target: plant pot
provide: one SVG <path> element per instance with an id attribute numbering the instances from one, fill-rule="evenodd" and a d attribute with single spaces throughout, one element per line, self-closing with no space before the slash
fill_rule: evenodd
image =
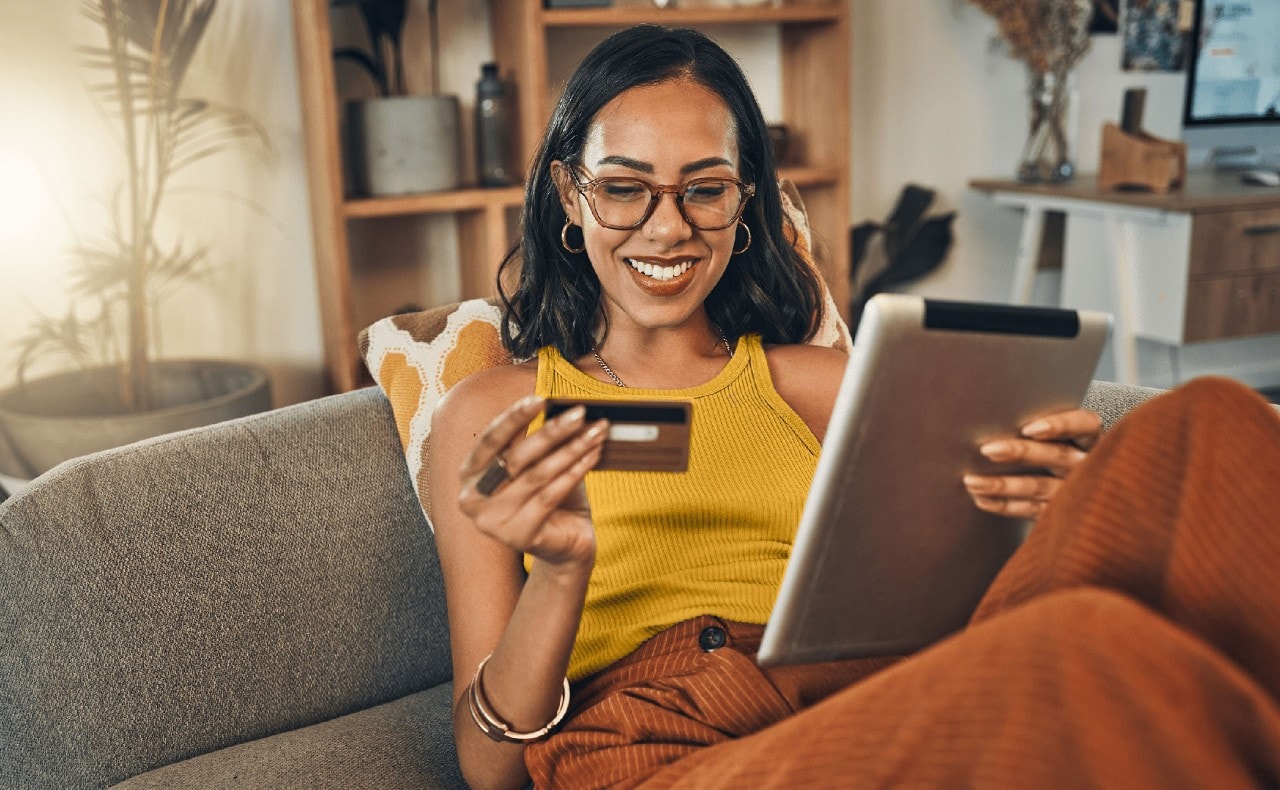
<path id="1" fill-rule="evenodd" d="M 175 431 L 198 427 L 271 409 L 269 377 L 261 369 L 241 363 L 212 360 L 165 360 L 152 362 L 152 374 L 156 383 L 156 409 L 141 413 L 124 413 L 111 394 L 120 369 L 112 367 L 62 373 L 31 381 L 0 393 L 0 474 L 21 479 L 31 479 L 67 459 Z"/>
<path id="2" fill-rule="evenodd" d="M 457 96 L 432 95 L 383 97 L 350 102 L 346 105 L 351 159 L 355 189 L 359 195 L 384 196 L 455 189 L 460 183 L 459 104 Z"/>

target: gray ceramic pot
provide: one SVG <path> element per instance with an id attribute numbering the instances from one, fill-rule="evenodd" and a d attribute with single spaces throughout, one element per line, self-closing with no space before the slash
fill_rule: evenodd
<path id="1" fill-rule="evenodd" d="M 381 97 L 351 102 L 346 106 L 352 170 L 357 194 L 367 196 L 387 196 L 454 189 L 460 184 L 459 101 L 455 95 Z"/>
<path id="2" fill-rule="evenodd" d="M 29 480 L 67 459 L 171 432 L 206 425 L 271 409 L 270 382 L 264 370 L 240 363 L 214 360 L 163 360 L 151 362 L 158 408 L 142 413 L 123 413 L 110 400 L 117 368 L 102 368 L 62 373 L 34 380 L 0 393 L 0 475 Z"/>

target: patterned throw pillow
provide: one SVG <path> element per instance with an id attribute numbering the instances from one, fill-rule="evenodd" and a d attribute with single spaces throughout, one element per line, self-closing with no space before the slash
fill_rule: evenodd
<path id="1" fill-rule="evenodd" d="M 811 231 L 806 210 L 798 190 L 789 179 L 779 179 L 779 185 L 784 215 L 789 222 L 784 222 L 784 232 L 794 230 L 794 235 L 790 239 L 804 261 L 817 271 L 818 267 L 813 251 Z M 848 353 L 853 344 L 849 329 L 842 317 L 820 271 L 819 280 L 823 296 L 822 315 L 816 332 L 809 344 L 835 348 Z"/>
<path id="2" fill-rule="evenodd" d="M 494 299 L 475 299 L 420 312 L 390 316 L 373 324 L 360 333 L 359 346 L 365 364 L 389 400 L 415 490 L 426 511 L 429 470 L 424 462 L 433 410 L 442 396 L 454 385 L 474 372 L 514 361 L 499 339 L 500 312 Z M 795 231 L 793 243 L 805 261 L 814 266 L 810 227 L 797 189 L 785 179 L 779 185 L 782 191 L 784 211 Z M 824 283 L 823 316 L 812 344 L 848 351 L 852 345 L 850 333 Z"/>

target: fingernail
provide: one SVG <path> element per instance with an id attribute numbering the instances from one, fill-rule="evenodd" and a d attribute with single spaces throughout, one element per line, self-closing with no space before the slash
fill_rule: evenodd
<path id="1" fill-rule="evenodd" d="M 594 440 L 606 433 L 609 427 L 608 423 L 604 420 L 600 420 L 591 426 L 584 435 L 588 440 Z"/>
<path id="2" fill-rule="evenodd" d="M 571 424 L 582 420 L 586 412 L 585 406 L 578 405 L 571 408 L 558 418 L 562 424 Z"/>
<path id="3" fill-rule="evenodd" d="M 963 484 L 971 490 L 979 491 L 987 489 L 987 479 L 977 475 L 967 474 L 963 476 Z"/>
<path id="4" fill-rule="evenodd" d="M 521 409 L 527 409 L 536 404 L 540 404 L 542 400 L 541 396 L 535 395 L 528 395 L 519 400 L 517 406 Z"/>
<path id="5" fill-rule="evenodd" d="M 989 458 L 995 458 L 1010 453 L 1012 448 L 1008 442 L 1000 441 L 985 444 L 979 448 L 980 453 Z"/>
<path id="6" fill-rule="evenodd" d="M 1051 431 L 1051 426 L 1048 422 L 1041 420 L 1037 420 L 1028 424 L 1022 428 L 1023 435 L 1030 437 L 1035 437 L 1047 434 Z"/>

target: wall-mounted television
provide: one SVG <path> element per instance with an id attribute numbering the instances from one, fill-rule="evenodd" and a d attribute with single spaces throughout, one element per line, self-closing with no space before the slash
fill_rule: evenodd
<path id="1" fill-rule="evenodd" d="M 1183 135 L 1191 159 L 1225 167 L 1280 167 L 1280 0 L 1196 0 L 1183 113 Z"/>

